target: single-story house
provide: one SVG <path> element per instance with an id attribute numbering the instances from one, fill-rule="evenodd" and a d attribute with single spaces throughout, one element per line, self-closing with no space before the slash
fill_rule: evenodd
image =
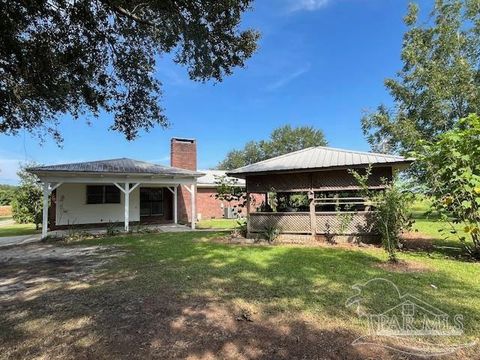
<path id="1" fill-rule="evenodd" d="M 198 220 L 207 219 L 226 218 L 239 217 L 243 215 L 241 212 L 239 214 L 238 202 L 233 201 L 229 202 L 220 200 L 215 197 L 217 190 L 218 182 L 220 178 L 224 177 L 228 178 L 226 175 L 226 171 L 220 170 L 198 170 L 205 174 L 197 179 L 197 216 Z M 243 189 L 245 186 L 245 180 L 241 179 L 237 179 L 237 185 Z"/>
<path id="2" fill-rule="evenodd" d="M 413 160 L 399 156 L 346 150 L 319 146 L 308 148 L 246 166 L 227 172 L 229 176 L 245 179 L 247 196 L 247 227 L 249 236 L 257 236 L 269 228 L 275 228 L 287 239 L 312 240 L 329 240 L 332 236 L 342 241 L 351 241 L 356 238 L 372 237 L 371 213 L 372 209 L 365 198 L 361 195 L 360 186 L 349 170 L 364 172 L 369 166 L 373 167 L 368 182 L 369 189 L 382 190 L 397 170 L 406 169 Z M 264 194 L 268 203 L 251 204 L 256 194 Z"/>
<path id="3" fill-rule="evenodd" d="M 44 204 L 42 236 L 46 236 L 47 228 L 56 229 L 74 226 L 104 226 L 110 223 L 124 223 L 124 227 L 127 232 L 131 223 L 189 223 L 194 230 L 196 219 L 219 218 L 224 216 L 227 208 L 235 204 L 226 204 L 215 198 L 216 188 L 215 177 L 225 175 L 225 172 L 213 171 L 197 171 L 197 145 L 195 139 L 173 138 L 171 142 L 171 165 L 165 166 L 126 158 L 44 166 L 27 169 L 32 173 L 38 176 L 43 185 Z"/>

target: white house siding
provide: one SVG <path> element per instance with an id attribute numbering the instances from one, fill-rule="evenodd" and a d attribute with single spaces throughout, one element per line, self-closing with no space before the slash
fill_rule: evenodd
<path id="1" fill-rule="evenodd" d="M 57 189 L 56 204 L 56 225 L 64 225 L 87 224 L 115 222 L 124 222 L 124 194 L 121 193 L 121 204 L 86 204 L 86 188 L 87 184 L 63 184 Z M 138 186 L 130 195 L 130 202 L 129 215 L 130 221 L 140 221 L 139 190 Z"/>

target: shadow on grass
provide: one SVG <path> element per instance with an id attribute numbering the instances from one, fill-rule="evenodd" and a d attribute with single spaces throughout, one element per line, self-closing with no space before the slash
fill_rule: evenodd
<path id="1" fill-rule="evenodd" d="M 328 248 L 233 246 L 212 243 L 207 240 L 219 234 L 182 233 L 112 238 L 87 242 L 91 244 L 116 245 L 129 251 L 104 267 L 84 272 L 78 270 L 85 265 L 79 260 L 64 263 L 44 262 L 24 264 L 4 263 L 0 271 L 2 284 L 18 285 L 17 297 L 0 299 L 1 348 L 7 356 L 19 358 L 41 356 L 52 357 L 143 358 L 147 357 L 170 358 L 196 357 L 201 358 L 302 358 L 359 359 L 368 357 L 395 358 L 395 354 L 380 350 L 365 349 L 349 345 L 360 335 L 357 328 L 348 324 L 355 321 L 355 314 L 343 305 L 352 292 L 351 285 L 377 277 L 387 277 L 404 290 L 416 294 L 429 283 L 444 284 L 448 287 L 441 298 L 432 304 L 454 313 L 478 311 L 453 300 L 443 303 L 451 292 L 474 297 L 478 291 L 440 271 L 413 277 L 409 274 L 390 274 L 374 266 L 381 260 L 369 253 Z M 245 311 L 251 311 L 252 322 L 236 320 Z M 376 300 L 379 307 L 389 305 L 382 293 Z M 38 288 L 39 279 L 46 279 L 49 286 Z"/>

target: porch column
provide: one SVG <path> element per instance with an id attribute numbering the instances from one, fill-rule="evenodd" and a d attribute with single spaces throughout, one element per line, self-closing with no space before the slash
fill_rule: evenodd
<path id="1" fill-rule="evenodd" d="M 49 200 L 49 196 L 53 190 L 57 189 L 59 186 L 63 184 L 63 182 L 54 183 L 44 182 L 43 183 L 43 198 L 42 221 L 42 230 L 41 239 L 43 239 L 47 237 L 48 229 L 48 220 Z"/>
<path id="2" fill-rule="evenodd" d="M 173 213 L 174 223 L 177 224 L 178 222 L 178 212 L 177 208 L 178 204 L 178 185 L 176 186 L 174 186 L 173 199 Z"/>
<path id="3" fill-rule="evenodd" d="M 46 182 L 44 183 L 43 184 L 43 203 L 42 232 L 41 238 L 43 239 L 47 237 L 48 227 L 48 203 L 49 191 L 49 187 L 50 183 Z"/>
<path id="4" fill-rule="evenodd" d="M 124 193 L 125 204 L 124 205 L 125 210 L 124 215 L 124 228 L 125 232 L 129 232 L 129 196 L 131 192 L 137 188 L 140 184 L 141 183 L 137 183 L 130 187 L 130 182 L 126 182 L 123 187 L 117 183 L 113 183 L 118 189 Z"/>
<path id="5" fill-rule="evenodd" d="M 128 232 L 129 230 L 129 201 L 130 189 L 130 185 L 127 181 L 125 184 L 124 190 L 125 189 L 124 193 L 125 197 L 125 202 L 124 225 L 125 232 Z"/>
<path id="6" fill-rule="evenodd" d="M 196 184 L 192 184 L 190 194 L 191 192 L 191 229 L 194 230 L 195 230 L 196 214 L 196 200 L 195 202 L 196 194 Z"/>

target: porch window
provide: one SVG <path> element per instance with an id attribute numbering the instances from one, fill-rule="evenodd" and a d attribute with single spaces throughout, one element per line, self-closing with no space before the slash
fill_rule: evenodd
<path id="1" fill-rule="evenodd" d="M 163 215 L 164 211 L 164 203 L 163 188 L 140 188 L 140 216 L 156 216 Z"/>
<path id="2" fill-rule="evenodd" d="M 120 204 L 120 190 L 116 186 L 112 185 L 87 185 L 86 194 L 87 204 Z"/>

